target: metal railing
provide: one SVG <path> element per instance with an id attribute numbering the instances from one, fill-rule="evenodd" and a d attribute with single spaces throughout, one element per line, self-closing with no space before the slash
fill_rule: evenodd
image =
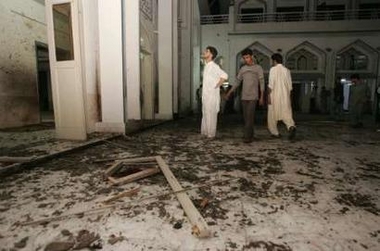
<path id="1" fill-rule="evenodd" d="M 229 15 L 227 14 L 225 15 L 205 15 L 201 16 L 201 24 L 219 24 L 228 23 L 229 17 Z"/>
<path id="2" fill-rule="evenodd" d="M 249 14 L 237 14 L 237 23 L 255 23 L 278 22 L 288 22 L 311 21 L 321 21 L 344 20 L 369 20 L 380 19 L 380 9 L 363 9 L 359 10 L 352 10 L 330 11 L 299 12 L 281 12 L 271 13 Z M 201 24 L 215 24 L 228 23 L 229 18 L 228 15 L 207 15 L 205 16 L 201 16 Z"/>

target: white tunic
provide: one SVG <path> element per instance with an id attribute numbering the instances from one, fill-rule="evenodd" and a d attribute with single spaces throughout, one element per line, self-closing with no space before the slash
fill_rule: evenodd
<path id="1" fill-rule="evenodd" d="M 291 99 L 290 95 L 292 88 L 292 83 L 290 71 L 285 67 L 281 64 L 277 64 L 277 65 L 271 68 L 269 74 L 269 82 L 268 87 L 271 89 L 270 98 L 271 103 L 268 107 L 268 127 L 271 133 L 275 135 L 279 134 L 278 133 L 277 126 L 277 121 L 281 120 L 286 124 L 287 128 L 294 126 L 294 121 L 292 117 Z"/>
<path id="2" fill-rule="evenodd" d="M 211 61 L 205 65 L 203 76 L 202 99 L 202 118 L 201 133 L 206 136 L 211 138 L 216 136 L 217 115 L 219 111 L 220 107 L 220 88 L 216 86 L 221 78 L 226 79 L 229 77 L 215 62 Z"/>

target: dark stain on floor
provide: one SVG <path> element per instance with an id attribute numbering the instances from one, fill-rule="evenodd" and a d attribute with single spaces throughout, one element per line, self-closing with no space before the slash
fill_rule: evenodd
<path id="1" fill-rule="evenodd" d="M 352 193 L 345 193 L 347 194 L 342 194 L 338 196 L 335 200 L 342 205 L 350 206 L 359 208 L 369 212 L 375 215 L 379 215 L 380 211 L 373 202 L 373 198 L 372 197 L 368 195 L 364 195 L 359 193 L 355 193 L 351 194 Z"/>

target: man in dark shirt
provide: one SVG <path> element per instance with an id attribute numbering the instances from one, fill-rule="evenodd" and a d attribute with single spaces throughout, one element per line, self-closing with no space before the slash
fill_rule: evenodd
<path id="1" fill-rule="evenodd" d="M 349 106 L 351 121 L 351 126 L 354 128 L 358 128 L 363 127 L 362 119 L 365 106 L 365 105 L 370 99 L 370 91 L 367 85 L 361 81 L 360 77 L 358 74 L 354 74 L 352 75 L 351 76 L 351 80 L 352 86 L 351 84 L 350 91 Z"/>
<path id="2" fill-rule="evenodd" d="M 242 90 L 241 99 L 243 111 L 243 115 L 245 123 L 244 130 L 244 142 L 249 143 L 253 141 L 254 135 L 254 117 L 256 108 L 256 104 L 259 99 L 259 105 L 263 105 L 264 101 L 264 77 L 263 70 L 261 66 L 254 63 L 253 54 L 252 50 L 248 49 L 244 49 L 242 52 L 242 56 L 245 62 L 245 65 L 241 67 L 238 73 L 235 84 L 233 86 L 227 93 L 225 98 L 228 99 L 232 92 L 234 92 L 243 82 Z M 260 88 L 260 94 L 259 91 L 259 86 Z"/>

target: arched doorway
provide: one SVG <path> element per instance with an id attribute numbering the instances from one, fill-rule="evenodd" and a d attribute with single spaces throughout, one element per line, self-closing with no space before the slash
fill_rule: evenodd
<path id="1" fill-rule="evenodd" d="M 324 51 L 307 41 L 305 41 L 288 52 L 286 56 L 285 64 L 291 72 L 293 82 L 292 101 L 293 110 L 296 111 L 306 113 L 317 113 L 321 111 L 327 112 L 328 105 L 326 100 L 323 98 L 318 99 L 318 96 L 320 87 L 324 86 L 325 72 L 325 55 Z"/>
<path id="2" fill-rule="evenodd" d="M 379 58 L 376 50 L 364 42 L 360 40 L 356 40 L 356 41 L 348 45 L 337 52 L 336 61 L 336 77 L 340 77 L 343 85 L 344 85 L 344 109 L 349 111 L 349 105 L 348 107 L 350 92 L 350 84 L 351 86 L 350 77 L 353 74 L 359 74 L 364 84 L 367 84 L 371 91 L 371 101 L 375 100 L 374 98 L 375 94 L 377 75 L 377 71 L 378 63 Z M 370 113 L 376 108 L 374 102 L 372 104 L 368 104 L 366 108 L 366 113 Z"/>

